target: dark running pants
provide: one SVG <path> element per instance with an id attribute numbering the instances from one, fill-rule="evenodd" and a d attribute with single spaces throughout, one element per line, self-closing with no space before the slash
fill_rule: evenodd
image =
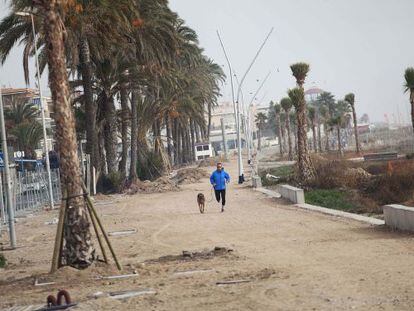
<path id="1" fill-rule="evenodd" d="M 215 190 L 215 194 L 217 202 L 220 202 L 220 198 L 221 196 L 222 206 L 224 206 L 225 205 L 226 199 L 225 200 L 226 195 L 226 191 L 225 189 L 223 190 Z"/>

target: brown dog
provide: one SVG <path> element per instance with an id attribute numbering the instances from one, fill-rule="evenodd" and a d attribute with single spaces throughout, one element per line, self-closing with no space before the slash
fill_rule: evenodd
<path id="1" fill-rule="evenodd" d="M 199 193 L 197 196 L 197 202 L 199 207 L 200 213 L 204 213 L 205 201 L 205 197 L 203 193 Z"/>

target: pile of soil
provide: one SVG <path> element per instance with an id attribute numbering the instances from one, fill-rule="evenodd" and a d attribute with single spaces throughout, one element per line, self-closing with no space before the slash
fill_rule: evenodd
<path id="1" fill-rule="evenodd" d="M 169 255 L 160 257 L 156 259 L 147 260 L 145 263 L 153 264 L 156 263 L 161 263 L 181 261 L 211 259 L 215 257 L 220 257 L 229 255 L 233 255 L 234 250 L 230 248 L 216 246 L 214 249 L 210 250 L 206 249 L 202 251 L 184 251 L 179 255 Z"/>
<path id="2" fill-rule="evenodd" d="M 179 189 L 178 185 L 172 180 L 164 176 L 159 178 L 154 181 L 144 180 L 146 181 L 137 181 L 131 184 L 126 191 L 127 194 L 132 195 L 138 193 L 160 193 L 172 191 L 178 191 Z"/>
<path id="3" fill-rule="evenodd" d="M 205 159 L 201 160 L 198 165 L 198 167 L 206 167 L 217 166 L 215 165 L 219 162 L 229 162 L 222 156 L 218 156 L 216 157 L 212 157 Z"/>
<path id="4" fill-rule="evenodd" d="M 185 168 L 178 171 L 174 178 L 177 184 L 185 184 L 198 183 L 201 179 L 210 177 L 209 176 L 209 174 L 204 170 L 200 168 Z"/>

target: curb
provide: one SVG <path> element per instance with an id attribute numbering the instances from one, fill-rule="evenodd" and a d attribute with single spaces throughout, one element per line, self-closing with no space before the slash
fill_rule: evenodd
<path id="1" fill-rule="evenodd" d="M 317 212 L 328 215 L 345 218 L 355 220 L 360 222 L 369 223 L 367 224 L 378 226 L 385 225 L 385 221 L 380 219 L 375 218 L 346 212 L 340 211 L 318 206 L 316 206 L 304 203 L 305 204 L 293 204 L 293 206 L 306 210 Z M 261 188 L 257 188 L 254 190 L 267 195 L 273 198 L 279 198 L 282 196 L 275 191 L 267 189 Z"/>

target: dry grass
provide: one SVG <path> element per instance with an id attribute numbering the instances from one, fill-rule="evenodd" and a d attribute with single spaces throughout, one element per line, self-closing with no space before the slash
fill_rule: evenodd
<path id="1" fill-rule="evenodd" d="M 363 191 L 381 205 L 396 203 L 400 203 L 413 200 L 414 194 L 414 161 L 398 161 L 387 168 L 387 173 L 372 178 Z"/>

